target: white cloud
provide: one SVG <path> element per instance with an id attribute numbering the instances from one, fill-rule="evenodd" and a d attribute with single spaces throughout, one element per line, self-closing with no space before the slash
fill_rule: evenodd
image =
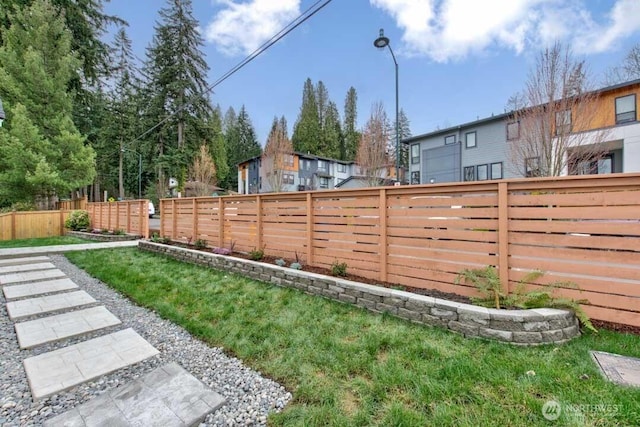
<path id="1" fill-rule="evenodd" d="M 507 48 L 519 53 L 528 47 L 534 48 L 558 40 L 571 44 L 576 52 L 585 54 L 604 51 L 620 40 L 640 30 L 640 0 L 617 0 L 604 19 L 596 20 L 586 6 L 588 0 L 485 0 L 481 1 L 459 0 L 369 0 L 372 5 L 385 11 L 392 16 L 403 33 L 401 49 L 407 55 L 427 56 L 440 63 L 463 58 L 471 54 L 477 54 L 495 48 Z"/>
<path id="2" fill-rule="evenodd" d="M 204 34 L 207 41 L 214 43 L 221 52 L 230 56 L 251 53 L 300 14 L 300 0 L 251 0 L 247 1 L 217 0 L 216 3 L 221 4 L 222 8 L 207 26 Z"/>

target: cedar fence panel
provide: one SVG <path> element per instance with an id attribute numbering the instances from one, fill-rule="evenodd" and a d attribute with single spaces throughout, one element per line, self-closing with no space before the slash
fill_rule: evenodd
<path id="1" fill-rule="evenodd" d="M 88 200 L 87 196 L 83 196 L 83 197 L 75 199 L 69 200 L 65 200 L 57 202 L 56 209 L 61 210 L 87 210 Z"/>
<path id="2" fill-rule="evenodd" d="M 139 235 L 148 238 L 149 236 L 148 200 L 132 200 L 130 201 L 106 202 L 88 203 L 87 210 L 91 218 L 91 227 L 94 229 L 104 229 L 112 231 L 123 230 L 129 234 Z"/>
<path id="3" fill-rule="evenodd" d="M 504 285 L 512 291 L 530 271 L 541 270 L 546 274 L 524 287 L 534 290 L 555 282 L 575 282 L 580 290 L 564 284 L 557 291 L 558 295 L 587 300 L 583 308 L 595 319 L 640 326 L 640 174 L 613 174 L 602 176 L 561 177 L 326 191 L 230 196 L 215 198 L 166 199 L 161 201 L 161 234 L 174 240 L 205 239 L 209 245 L 229 248 L 232 242 L 240 252 L 262 247 L 266 254 L 293 260 L 297 254 L 304 264 L 327 267 L 336 262 L 347 262 L 349 272 L 376 280 L 419 288 L 428 288 L 470 296 L 477 293 L 472 286 L 454 283 L 461 269 L 496 266 Z"/>
<path id="4" fill-rule="evenodd" d="M 0 240 L 10 240 L 34 238 L 42 238 L 46 237 L 61 236 L 65 234 L 64 223 L 72 211 L 65 210 L 59 210 L 57 211 L 35 211 L 13 212 L 4 214 L 0 214 Z"/>

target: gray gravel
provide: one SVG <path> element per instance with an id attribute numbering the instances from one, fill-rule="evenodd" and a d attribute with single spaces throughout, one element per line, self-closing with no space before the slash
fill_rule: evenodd
<path id="1" fill-rule="evenodd" d="M 291 394 L 277 383 L 244 366 L 240 360 L 226 355 L 221 348 L 211 347 L 193 337 L 182 328 L 162 319 L 154 312 L 138 306 L 73 265 L 63 255 L 51 255 L 52 262 L 80 287 L 91 295 L 123 321 L 122 325 L 102 330 L 92 334 L 28 350 L 19 349 L 12 321 L 8 319 L 4 297 L 0 294 L 0 426 L 27 426 L 40 425 L 44 420 L 68 410 L 106 391 L 135 379 L 164 364 L 175 361 L 213 390 L 224 396 L 227 401 L 223 407 L 206 417 L 204 425 L 213 426 L 250 425 L 266 425 L 267 413 L 280 411 L 291 398 Z M 159 355 L 134 365 L 34 403 L 32 399 L 22 362 L 25 358 L 70 345 L 91 338 L 128 327 L 132 328 L 159 350 Z"/>

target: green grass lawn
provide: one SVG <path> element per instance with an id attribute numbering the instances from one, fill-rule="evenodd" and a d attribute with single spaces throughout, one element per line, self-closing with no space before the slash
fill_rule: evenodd
<path id="1" fill-rule="evenodd" d="M 51 237 L 41 238 L 24 239 L 0 241 L 0 249 L 9 248 L 28 247 L 45 246 L 60 245 L 92 243 L 92 241 L 72 236 L 55 236 Z"/>
<path id="2" fill-rule="evenodd" d="M 417 325 L 385 315 L 377 315 L 354 307 L 247 279 L 239 276 L 187 264 L 132 248 L 68 253 L 71 261 L 141 305 L 153 309 L 211 345 L 221 346 L 247 364 L 284 385 L 293 393 L 293 399 L 282 413 L 269 416 L 270 425 L 325 426 L 523 426 L 573 425 L 577 426 L 640 425 L 640 390 L 616 386 L 602 379 L 588 352 L 592 349 L 640 357 L 640 337 L 604 331 L 596 335 L 585 335 L 565 345 L 527 348 L 468 338 L 441 329 Z M 558 401 L 565 408 L 555 423 L 543 419 L 541 408 L 550 399 Z"/>

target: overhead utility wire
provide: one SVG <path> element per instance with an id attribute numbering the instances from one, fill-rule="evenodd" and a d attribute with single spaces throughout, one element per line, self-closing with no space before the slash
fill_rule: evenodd
<path id="1" fill-rule="evenodd" d="M 206 88 L 203 93 L 211 92 L 214 88 L 223 82 L 252 61 L 276 43 L 309 19 L 334 0 L 325 0 L 323 4 L 322 0 L 316 2 L 259 47 Z M 191 105 L 193 102 L 187 102 L 177 110 L 169 115 L 159 122 L 125 145 L 128 146 L 136 142 L 148 134 Z M 311 10 L 321 3 L 315 10 Z"/>

